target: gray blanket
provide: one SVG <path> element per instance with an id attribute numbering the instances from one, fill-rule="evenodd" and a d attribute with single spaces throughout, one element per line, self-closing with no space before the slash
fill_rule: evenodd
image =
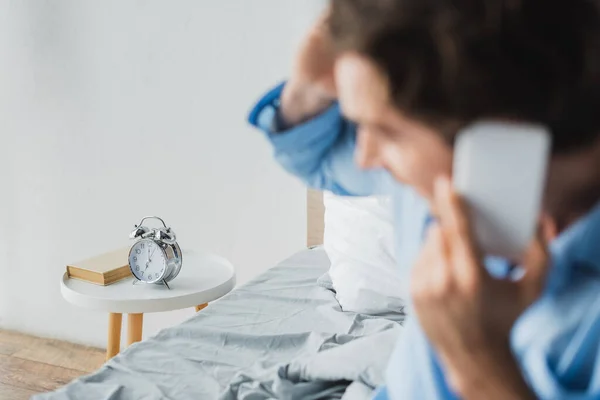
<path id="1" fill-rule="evenodd" d="M 358 399 L 370 397 L 373 389 L 382 384 L 384 367 L 400 332 L 403 315 L 371 316 L 342 312 L 325 274 L 330 263 L 324 252 L 318 249 L 301 252 L 215 303 L 183 324 L 167 329 L 150 339 L 132 346 L 92 374 L 81 378 L 55 392 L 34 396 L 34 400 L 96 399 L 101 400 L 132 399 L 248 399 L 314 399 L 335 398 Z"/>

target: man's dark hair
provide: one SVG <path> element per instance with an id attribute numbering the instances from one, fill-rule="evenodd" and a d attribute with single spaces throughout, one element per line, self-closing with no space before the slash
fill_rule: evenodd
<path id="1" fill-rule="evenodd" d="M 552 130 L 555 153 L 566 153 L 594 143 L 600 136 L 600 14 L 598 1 L 584 0 L 333 0 L 329 24 L 335 44 L 339 51 L 353 50 L 372 58 L 389 79 L 393 102 L 406 114 L 439 129 L 451 143 L 457 128 L 483 118 L 505 118 L 545 124 Z"/>

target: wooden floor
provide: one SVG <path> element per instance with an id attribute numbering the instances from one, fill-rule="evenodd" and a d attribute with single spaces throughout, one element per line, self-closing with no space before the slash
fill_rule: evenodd
<path id="1" fill-rule="evenodd" d="M 71 344 L 59 341 L 38 338 L 7 331 L 0 330 L 0 400 L 22 400 L 29 399 L 33 394 L 50 391 L 60 387 L 80 376 L 95 371 L 104 363 L 105 350 Z"/>

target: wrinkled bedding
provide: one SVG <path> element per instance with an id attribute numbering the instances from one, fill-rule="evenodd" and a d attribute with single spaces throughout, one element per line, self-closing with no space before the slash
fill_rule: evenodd
<path id="1" fill-rule="evenodd" d="M 404 317 L 402 313 L 374 316 L 342 312 L 333 292 L 327 274 L 329 260 L 322 249 L 313 249 L 300 252 L 246 285 L 239 288 L 180 325 L 164 330 L 152 338 L 133 345 L 92 374 L 85 376 L 54 392 L 34 396 L 33 400 L 51 400 L 182 399 L 317 399 L 326 398 L 365 399 L 382 383 L 384 367 L 398 337 Z"/>

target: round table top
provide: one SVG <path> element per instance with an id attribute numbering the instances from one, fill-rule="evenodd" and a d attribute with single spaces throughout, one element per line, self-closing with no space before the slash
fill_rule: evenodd
<path id="1" fill-rule="evenodd" d="M 83 281 L 68 278 L 66 273 L 62 276 L 61 285 L 61 293 L 68 302 L 87 309 L 117 313 L 146 313 L 170 311 L 198 306 L 218 299 L 231 291 L 235 285 L 235 272 L 231 263 L 222 257 L 197 251 L 183 251 L 183 265 L 179 276 L 169 283 L 170 291 L 165 285 L 139 283 L 133 284 L 133 277 L 118 282 L 108 286 L 102 286 Z"/>

